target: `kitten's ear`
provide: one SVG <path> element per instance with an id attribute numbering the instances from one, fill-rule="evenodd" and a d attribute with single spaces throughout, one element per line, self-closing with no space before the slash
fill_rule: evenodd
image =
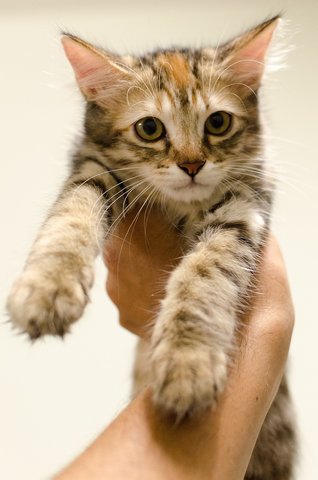
<path id="1" fill-rule="evenodd" d="M 129 80 L 130 74 L 124 67 L 119 66 L 116 62 L 116 58 L 97 48 L 85 41 L 79 38 L 69 34 L 64 34 L 61 40 L 66 55 L 74 71 L 76 79 L 80 89 L 87 100 L 91 100 L 105 99 L 119 90 Z"/>
<path id="2" fill-rule="evenodd" d="M 266 58 L 273 35 L 281 19 L 277 16 L 263 23 L 223 46 L 220 51 L 221 55 L 225 60 L 226 69 L 233 73 L 238 80 L 255 90 L 259 87 L 264 71 Z"/>

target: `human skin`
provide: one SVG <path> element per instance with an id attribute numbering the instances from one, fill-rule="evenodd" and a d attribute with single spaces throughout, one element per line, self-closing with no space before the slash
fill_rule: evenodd
<path id="1" fill-rule="evenodd" d="M 147 389 L 136 397 L 101 434 L 90 447 L 63 472 L 55 480 L 113 479 L 146 480 L 242 480 L 261 426 L 278 389 L 284 370 L 294 323 L 294 313 L 284 263 L 276 240 L 271 236 L 265 248 L 259 273 L 256 292 L 251 300 L 250 308 L 241 320 L 241 325 L 229 372 L 228 383 L 216 409 L 207 411 L 195 418 L 188 419 L 177 425 L 157 411 L 151 402 L 151 390 Z M 177 263 L 182 251 L 182 244 L 176 232 L 165 224 L 159 213 L 154 211 L 147 223 L 145 215 L 141 215 L 136 225 L 128 231 L 133 215 L 120 228 L 112 238 L 105 251 L 105 259 L 108 269 L 107 291 L 119 310 L 120 324 L 147 340 L 161 298 L 164 294 L 164 283 L 169 271 Z"/>

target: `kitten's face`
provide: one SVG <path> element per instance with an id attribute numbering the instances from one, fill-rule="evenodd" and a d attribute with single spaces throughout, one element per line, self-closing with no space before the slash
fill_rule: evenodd
<path id="1" fill-rule="evenodd" d="M 181 202 L 201 202 L 209 198 L 218 186 L 230 186 L 232 178 L 243 176 L 247 171 L 251 173 L 259 162 L 261 146 L 257 99 L 257 92 L 263 74 L 265 55 L 279 19 L 275 18 L 258 26 L 239 37 L 216 49 L 186 50 L 168 50 L 155 52 L 141 58 L 113 56 L 73 36 L 64 37 L 63 44 L 67 55 L 73 67 L 80 88 L 88 102 L 86 121 L 86 141 L 103 155 L 106 163 L 124 180 L 134 180 L 135 187 L 150 195 L 168 198 Z"/>
<path id="2" fill-rule="evenodd" d="M 232 169 L 233 175 L 252 157 L 257 155 L 259 148 L 259 130 L 256 95 L 247 87 L 235 84 L 233 76 L 227 74 L 224 64 L 216 61 L 214 51 L 191 52 L 165 52 L 140 60 L 126 59 L 135 73 L 136 80 L 126 93 L 125 100 L 114 116 L 113 130 L 117 140 L 112 146 L 111 153 L 117 160 L 117 164 L 127 164 L 127 159 L 131 163 L 134 173 L 136 165 L 146 183 L 165 196 L 177 201 L 187 202 L 202 201 L 210 197 L 216 187 L 222 182 L 228 181 Z"/>

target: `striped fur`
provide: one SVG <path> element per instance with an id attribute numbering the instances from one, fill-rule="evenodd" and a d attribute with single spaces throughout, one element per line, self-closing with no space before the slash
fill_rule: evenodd
<path id="1" fill-rule="evenodd" d="M 63 335 L 83 313 L 93 281 L 94 260 L 107 237 L 130 208 L 145 209 L 157 204 L 172 224 L 178 226 L 186 254 L 170 276 L 149 344 L 143 343 L 137 357 L 135 373 L 135 392 L 150 382 L 155 403 L 162 409 L 174 413 L 178 419 L 216 404 L 226 382 L 228 366 L 238 322 L 238 314 L 244 310 L 268 231 L 274 183 L 262 138 L 262 120 L 259 105 L 259 91 L 265 55 L 278 19 L 272 19 L 220 48 L 158 50 L 140 57 L 112 55 L 71 35 L 64 37 L 64 46 L 82 92 L 86 99 L 85 133 L 73 160 L 70 176 L 35 241 L 21 277 L 15 282 L 8 300 L 8 307 L 13 323 L 34 338 L 44 334 Z M 286 480 L 291 478 L 294 436 L 287 391 L 284 382 L 262 429 L 246 479 Z M 156 142 L 146 142 L 136 135 L 134 124 L 143 117 L 157 117 L 164 124 L 166 135 Z M 208 135 L 204 125 L 210 114 L 224 110 L 232 115 L 231 128 L 223 135 Z M 189 175 L 181 165 L 199 162 L 203 165 L 195 176 Z"/>

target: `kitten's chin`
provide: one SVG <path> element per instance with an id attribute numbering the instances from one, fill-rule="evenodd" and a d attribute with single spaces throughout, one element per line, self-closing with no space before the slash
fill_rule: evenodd
<path id="1" fill-rule="evenodd" d="M 179 187 L 172 187 L 165 185 L 163 189 L 164 195 L 175 201 L 184 203 L 201 202 L 206 200 L 212 195 L 213 191 L 213 186 L 210 185 L 206 186 L 193 183 L 187 186 Z"/>

